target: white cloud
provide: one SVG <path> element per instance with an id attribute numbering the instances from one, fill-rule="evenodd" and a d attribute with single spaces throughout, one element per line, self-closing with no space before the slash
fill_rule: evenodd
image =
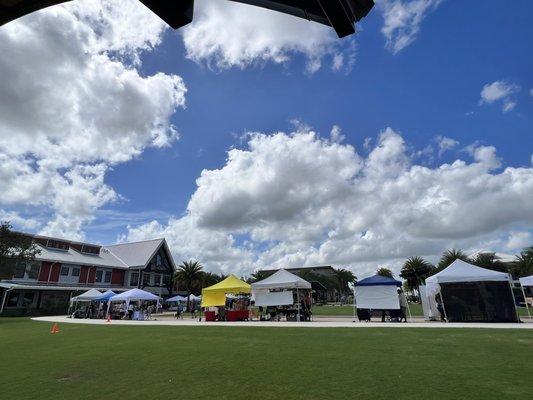
<path id="1" fill-rule="evenodd" d="M 381 0 L 378 5 L 382 12 L 384 20 L 384 24 L 381 30 L 387 41 L 385 46 L 394 53 L 397 53 L 412 43 L 416 38 L 419 32 L 421 23 L 428 14 L 436 9 L 443 0 L 414 0 L 410 1 L 392 0 Z"/>
<path id="2" fill-rule="evenodd" d="M 438 151 L 440 158 L 447 151 L 452 149 L 458 145 L 459 143 L 458 141 L 448 137 L 444 136 L 437 136 L 436 139 L 439 149 L 439 153 Z"/>
<path id="3" fill-rule="evenodd" d="M 512 250 L 519 251 L 526 247 L 533 245 L 533 240 L 532 236 L 530 232 L 510 232 L 506 246 L 507 248 Z"/>
<path id="4" fill-rule="evenodd" d="M 330 27 L 281 13 L 249 5 L 217 0 L 196 1 L 194 22 L 183 29 L 183 37 L 188 57 L 199 63 L 203 62 L 221 69 L 234 67 L 242 68 L 266 62 L 282 64 L 288 62 L 294 54 L 303 54 L 307 59 L 307 69 L 311 74 L 320 68 L 325 57 L 332 58 L 332 69 L 339 70 L 344 64 L 349 69 L 355 49 L 350 44 L 353 39 L 340 40 Z M 343 50 L 347 58 L 347 62 L 343 54 Z"/>
<path id="5" fill-rule="evenodd" d="M 491 104 L 495 102 L 502 101 L 502 110 L 504 113 L 512 110 L 516 106 L 516 102 L 511 97 L 520 90 L 520 86 L 516 85 L 516 84 L 504 81 L 496 81 L 489 84 L 484 85 L 481 91 L 480 96 L 481 98 L 479 103 L 480 105 L 487 104 Z"/>
<path id="6" fill-rule="evenodd" d="M 390 127 L 380 133 L 375 146 L 365 159 L 351 146 L 320 138 L 315 132 L 298 130 L 292 133 L 250 134 L 246 148 L 229 150 L 226 164 L 219 169 L 203 171 L 197 182 L 198 188 L 191 198 L 185 215 L 164 225 L 156 223 L 131 228 L 128 238 L 137 239 L 161 235 L 170 237 L 171 246 L 179 258 L 188 257 L 199 258 L 209 268 L 235 271 L 246 275 L 257 267 L 330 264 L 350 267 L 360 274 L 370 273 L 384 262 L 397 269 L 405 258 L 414 255 L 434 257 L 448 247 L 470 248 L 500 237 L 515 224 L 533 224 L 533 204 L 529 200 L 533 187 L 533 168 L 506 168 L 497 174 L 493 171 L 501 164 L 492 146 L 472 146 L 474 161 L 470 163 L 461 160 L 431 168 L 415 164 L 402 137 Z"/>
<path id="7" fill-rule="evenodd" d="M 32 14 L 4 26 L 0 33 L 0 138 L 0 205 L 30 204 L 51 209 L 55 218 L 46 224 L 43 233 L 82 237 L 81 226 L 92 218 L 97 208 L 117 198 L 116 193 L 103 182 L 108 167 L 137 157 L 146 147 L 165 147 L 177 139 L 179 133 L 169 120 L 176 108 L 184 106 L 186 89 L 180 76 L 161 74 L 142 76 L 138 69 L 142 52 L 150 50 L 160 42 L 165 25 L 140 3 L 131 1 L 80 1 L 53 7 Z"/>
<path id="8" fill-rule="evenodd" d="M 0 222 L 9 221 L 10 223 L 20 227 L 24 229 L 37 229 L 40 225 L 39 221 L 33 218 L 27 218 L 20 215 L 20 213 L 12 211 L 7 211 L 0 208 Z"/>

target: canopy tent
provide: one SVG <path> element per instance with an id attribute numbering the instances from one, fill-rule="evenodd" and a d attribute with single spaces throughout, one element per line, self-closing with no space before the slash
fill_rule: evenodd
<path id="1" fill-rule="evenodd" d="M 159 296 L 149 292 L 139 289 L 135 288 L 114 296 L 109 299 L 111 302 L 126 301 L 133 301 L 146 300 L 159 301 Z"/>
<path id="2" fill-rule="evenodd" d="M 530 276 L 521 278 L 519 278 L 519 281 L 522 286 L 533 286 L 533 275 Z"/>
<path id="3" fill-rule="evenodd" d="M 201 303 L 201 307 L 221 306 L 226 304 L 226 293 L 238 294 L 241 293 L 250 293 L 251 289 L 250 285 L 233 275 L 230 275 L 225 279 L 212 286 L 202 289 Z"/>
<path id="4" fill-rule="evenodd" d="M 529 306 L 524 288 L 525 287 L 533 287 L 533 275 L 525 277 L 519 278 L 519 281 L 521 285 L 522 292 L 524 299 L 529 318 L 531 319 L 532 318 L 531 313 L 529 309 Z"/>
<path id="5" fill-rule="evenodd" d="M 439 314 L 436 301 L 434 296 L 428 296 L 426 293 L 426 285 L 421 285 L 418 287 L 420 295 L 420 298 L 425 320 L 436 320 Z"/>
<path id="6" fill-rule="evenodd" d="M 177 295 L 177 296 L 172 297 L 166 300 L 166 302 L 183 302 L 187 301 L 187 297 L 185 297 Z"/>
<path id="7" fill-rule="evenodd" d="M 311 284 L 302 278 L 283 269 L 280 269 L 272 275 L 260 281 L 251 284 L 251 288 L 255 301 L 255 306 L 274 306 L 291 305 L 294 303 L 292 291 L 274 292 L 270 292 L 270 290 L 283 289 L 296 289 L 297 293 L 298 321 L 300 320 L 300 310 L 299 289 L 311 289 Z"/>
<path id="8" fill-rule="evenodd" d="M 110 290 L 108 290 L 102 294 L 99 298 L 95 299 L 96 301 L 105 302 L 109 300 L 112 297 L 116 295 L 116 293 Z"/>
<path id="9" fill-rule="evenodd" d="M 310 283 L 298 276 L 289 272 L 284 269 L 281 269 L 269 277 L 260 281 L 251 284 L 251 289 L 253 293 L 258 290 L 275 289 L 311 289 L 311 283 Z"/>
<path id="10" fill-rule="evenodd" d="M 397 287 L 401 287 L 402 283 L 392 278 L 378 275 L 372 276 L 355 283 L 354 288 L 354 300 L 358 309 L 389 310 L 400 310 L 400 305 Z"/>
<path id="11" fill-rule="evenodd" d="M 70 302 L 72 303 L 77 302 L 89 302 L 97 299 L 102 296 L 101 292 L 95 289 L 91 289 L 79 295 L 72 298 L 71 298 Z"/>
<path id="12" fill-rule="evenodd" d="M 195 296 L 194 294 L 190 294 L 188 298 L 190 302 L 191 301 L 200 301 L 202 297 L 203 296 Z"/>
<path id="13" fill-rule="evenodd" d="M 426 279 L 426 297 L 440 295 L 446 319 L 452 322 L 466 321 L 514 322 L 518 321 L 511 285 L 510 277 L 508 273 L 490 270 L 473 265 L 458 259 L 440 272 Z"/>

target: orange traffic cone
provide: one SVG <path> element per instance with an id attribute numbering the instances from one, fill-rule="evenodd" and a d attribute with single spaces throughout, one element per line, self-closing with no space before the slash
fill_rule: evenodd
<path id="1" fill-rule="evenodd" d="M 107 316 L 107 321 L 105 322 L 110 323 L 111 321 L 111 317 L 109 313 Z"/>
<path id="2" fill-rule="evenodd" d="M 52 327 L 51 332 L 52 334 L 59 333 L 60 331 L 58 326 L 57 323 L 54 323 Z"/>

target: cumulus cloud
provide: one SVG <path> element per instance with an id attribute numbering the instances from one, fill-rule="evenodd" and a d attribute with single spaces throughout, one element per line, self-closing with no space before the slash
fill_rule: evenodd
<path id="1" fill-rule="evenodd" d="M 509 235 L 508 240 L 506 244 L 506 247 L 511 250 L 519 251 L 524 248 L 533 245 L 533 239 L 531 233 L 526 231 L 522 231 L 520 232 L 511 232 Z"/>
<path id="2" fill-rule="evenodd" d="M 249 5 L 217 0 L 203 0 L 196 3 L 195 16 L 193 23 L 183 29 L 183 38 L 188 57 L 192 60 L 222 69 L 234 67 L 242 68 L 267 62 L 282 64 L 288 62 L 294 54 L 303 54 L 307 60 L 307 70 L 311 73 L 316 71 L 321 67 L 324 58 L 330 58 L 333 70 L 338 70 L 345 66 L 349 67 L 353 60 L 354 49 L 352 43 L 352 39 L 340 40 L 331 28 L 296 17 Z"/>
<path id="3" fill-rule="evenodd" d="M 502 81 L 496 81 L 489 84 L 484 85 L 480 94 L 480 105 L 487 104 L 491 104 L 497 102 L 501 102 L 502 106 L 502 111 L 505 113 L 512 110 L 517 105 L 513 98 L 513 95 L 520 91 L 520 86 L 510 82 Z"/>
<path id="4" fill-rule="evenodd" d="M 416 38 L 420 30 L 420 26 L 425 17 L 434 10 L 441 4 L 442 0 L 413 0 L 409 1 L 393 0 L 381 0 L 378 5 L 382 12 L 384 20 L 384 24 L 381 30 L 386 39 L 386 47 L 394 53 L 398 53 L 413 42 Z"/>
<path id="5" fill-rule="evenodd" d="M 146 147 L 166 147 L 178 138 L 178 132 L 169 120 L 177 108 L 184 107 L 186 88 L 180 76 L 160 73 L 147 77 L 138 71 L 142 52 L 150 50 L 160 42 L 165 25 L 140 3 L 129 1 L 79 1 L 34 13 L 4 26 L 0 32 L 0 135 L 0 204 L 29 204 L 51 208 L 55 218 L 46 224 L 43 233 L 82 237 L 81 226 L 90 219 L 97 208 L 117 198 L 116 193 L 103 182 L 108 167 L 137 157 Z"/>
<path id="6" fill-rule="evenodd" d="M 493 146 L 472 147 L 473 162 L 459 160 L 432 168 L 416 164 L 402 136 L 389 127 L 379 134 L 375 145 L 366 157 L 359 155 L 352 146 L 321 137 L 311 130 L 299 129 L 291 133 L 251 133 L 246 147 L 230 150 L 225 164 L 220 169 L 202 171 L 184 217 L 172 219 L 165 225 L 154 223 L 129 228 L 128 240 L 164 235 L 168 237 L 175 252 L 203 260 L 208 268 L 237 271 L 244 274 L 251 272 L 253 268 L 326 264 L 349 267 L 360 273 L 370 273 L 383 263 L 397 268 L 401 260 L 412 255 L 435 256 L 449 246 L 468 248 L 490 239 L 499 238 L 514 224 L 533 224 L 533 204 L 528 200 L 533 189 L 533 168 L 509 168 L 497 173 L 493 171 L 501 164 Z"/>
<path id="7" fill-rule="evenodd" d="M 440 157 L 447 151 L 448 151 L 456 147 L 459 143 L 459 142 L 451 138 L 444 136 L 437 136 L 436 139 L 437 144 L 439 148 L 438 152 Z"/>

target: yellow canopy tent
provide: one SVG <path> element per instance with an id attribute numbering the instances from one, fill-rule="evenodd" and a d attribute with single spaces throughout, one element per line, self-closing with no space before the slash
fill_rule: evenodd
<path id="1" fill-rule="evenodd" d="M 222 281 L 209 287 L 202 289 L 202 296 L 201 307 L 221 306 L 224 305 L 226 301 L 225 297 L 227 293 L 235 294 L 244 293 L 251 293 L 251 286 L 245 282 L 233 275 L 231 275 Z"/>

